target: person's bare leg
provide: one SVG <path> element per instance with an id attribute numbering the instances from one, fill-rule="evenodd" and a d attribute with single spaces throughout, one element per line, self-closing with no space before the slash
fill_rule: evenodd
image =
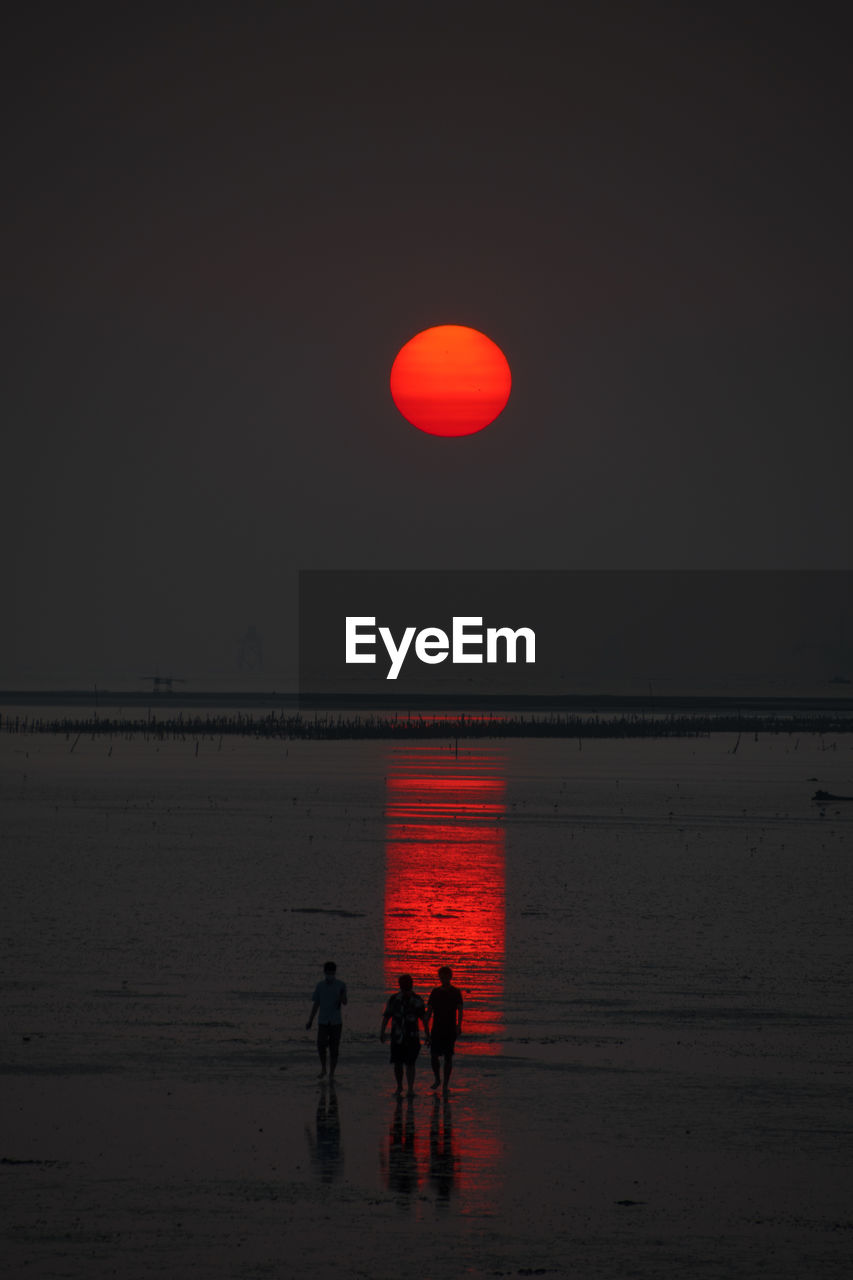
<path id="1" fill-rule="evenodd" d="M 410 1064 L 406 1064 L 406 1076 L 409 1096 L 414 1096 L 415 1063 Z"/>
<path id="2" fill-rule="evenodd" d="M 434 1080 L 430 1087 L 432 1089 L 436 1089 L 441 1085 L 440 1066 L 440 1058 L 436 1055 L 431 1055 L 430 1061 L 434 1076 Z"/>
<path id="3" fill-rule="evenodd" d="M 445 1094 L 449 1092 L 449 1083 L 453 1066 L 453 1054 L 446 1054 L 444 1061 L 443 1086 L 443 1091 Z"/>
<path id="4" fill-rule="evenodd" d="M 394 1070 L 396 1081 L 396 1093 L 401 1096 L 402 1092 L 403 1065 L 399 1063 L 394 1063 Z"/>

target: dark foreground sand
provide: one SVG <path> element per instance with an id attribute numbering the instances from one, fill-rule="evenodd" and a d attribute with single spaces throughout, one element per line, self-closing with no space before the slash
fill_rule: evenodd
<path id="1" fill-rule="evenodd" d="M 574 1277 L 839 1277 L 849 1275 L 853 1236 L 850 1081 L 850 817 L 810 810 L 805 782 L 820 766 L 822 786 L 844 791 L 850 756 L 758 754 L 736 762 L 760 808 L 736 819 L 711 799 L 731 761 L 715 756 L 714 783 L 683 821 L 716 842 L 689 874 L 711 894 L 702 866 L 725 866 L 727 880 L 705 913 L 693 897 L 665 919 L 638 879 L 625 905 L 606 875 L 583 889 L 602 930 L 583 944 L 622 958 L 587 988 L 568 964 L 576 934 L 546 901 L 546 808 L 507 838 L 509 862 L 526 868 L 524 907 L 508 872 L 507 970 L 526 965 L 524 982 L 507 985 L 504 1031 L 491 1042 L 462 1044 L 450 1099 L 435 1098 L 422 1061 L 415 1099 L 398 1102 L 377 1027 L 383 984 L 381 927 L 370 913 L 334 920 L 334 936 L 303 935 L 291 904 L 317 900 L 336 847 L 340 778 L 324 803 L 316 752 L 277 791 L 260 755 L 213 760 L 200 775 L 195 759 L 152 763 L 139 743 L 125 757 L 69 753 L 69 743 L 0 740 L 4 769 L 3 1025 L 0 1195 L 4 1275 L 45 1277 L 477 1277 L 528 1274 Z M 304 991 L 331 937 L 350 947 L 353 993 L 336 1089 L 318 1086 Z M 260 822 L 287 832 L 300 857 L 288 866 L 294 894 L 267 922 L 268 887 L 240 888 L 238 865 L 253 884 L 252 861 L 210 860 L 243 830 L 246 847 L 261 848 Z M 363 878 L 382 853 L 382 814 L 369 767 L 350 768 L 346 805 L 363 804 Z M 589 825 L 589 842 L 635 838 L 638 860 L 648 811 L 618 812 L 595 831 L 588 794 L 574 826 Z M 797 777 L 804 795 L 783 815 L 761 789 Z M 540 756 L 533 783 L 518 786 L 519 806 L 552 792 Z M 184 853 L 191 834 L 172 825 L 179 808 L 207 853 L 195 863 Z M 655 917 L 624 952 L 625 913 Z M 700 751 L 683 770 L 696 796 L 706 766 Z M 670 791 L 680 768 L 674 747 L 665 760 Z M 337 896 L 351 908 L 360 890 L 348 881 Z M 329 837 L 317 858 L 299 841 Z M 653 963 L 647 938 L 666 939 Z M 666 857 L 666 825 L 654 837 Z"/>
<path id="2" fill-rule="evenodd" d="M 556 1058 L 550 1063 L 503 1063 L 484 1081 L 473 1061 L 460 1068 L 465 1085 L 449 1104 L 421 1094 L 397 1106 L 363 1064 L 349 1066 L 337 1088 L 338 1135 L 316 1122 L 318 1091 L 303 1078 L 311 1064 L 292 1065 L 297 1079 L 268 1085 L 129 1079 L 121 1074 L 55 1072 L 4 1079 L 4 1149 L 16 1163 L 3 1164 L 4 1250 L 11 1275 L 66 1276 L 395 1276 L 552 1274 L 590 1276 L 840 1276 L 850 1273 L 849 1165 L 841 1156 L 833 1086 L 774 1087 L 771 1078 L 713 1083 L 692 1064 L 681 1077 L 637 1085 L 637 1071 L 586 1070 Z M 469 1141 L 495 1138 L 483 1159 Z"/>

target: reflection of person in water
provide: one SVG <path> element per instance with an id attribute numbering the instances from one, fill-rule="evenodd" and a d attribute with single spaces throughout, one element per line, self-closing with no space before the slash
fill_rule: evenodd
<path id="1" fill-rule="evenodd" d="M 347 1004 L 347 985 L 336 977 L 336 965 L 334 961 L 327 961 L 324 965 L 324 977 L 315 987 L 311 1012 L 305 1030 L 310 1030 L 315 1016 L 319 1011 L 317 1046 L 321 1064 L 320 1077 L 325 1077 L 327 1048 L 330 1056 L 329 1079 L 333 1079 L 337 1063 L 342 1029 L 341 1006 Z"/>
<path id="2" fill-rule="evenodd" d="M 438 1202 L 447 1204 L 452 1190 L 457 1163 L 454 1149 L 451 1107 L 448 1101 L 441 1102 L 435 1094 L 430 1129 L 430 1154 L 429 1171 L 430 1181 L 435 1191 Z"/>
<path id="3" fill-rule="evenodd" d="M 388 1156 L 386 1170 L 388 1189 L 403 1195 L 409 1195 L 417 1190 L 419 1180 L 417 1159 L 414 1109 L 411 1096 L 407 1099 L 404 1114 L 402 1097 L 397 1097 L 394 1116 L 389 1133 Z"/>
<path id="4" fill-rule="evenodd" d="M 381 1043 L 385 1043 L 387 1022 L 392 1022 L 390 1060 L 394 1067 L 398 1094 L 402 1093 L 403 1069 L 405 1065 L 409 1097 L 414 1094 L 415 1063 L 420 1050 L 419 1021 L 427 1031 L 427 1016 L 423 999 L 413 991 L 413 981 L 410 975 L 402 974 L 398 980 L 400 991 L 389 996 L 384 1010 L 380 1034 Z"/>
<path id="5" fill-rule="evenodd" d="M 437 1089 L 442 1082 L 440 1074 L 440 1059 L 444 1058 L 443 1075 L 443 1092 L 447 1094 L 453 1066 L 453 1059 L 456 1038 L 461 1034 L 463 1001 L 461 991 L 451 984 L 452 972 L 450 966 L 442 966 L 437 970 L 441 985 L 433 989 L 427 1002 L 427 1014 L 432 1023 L 428 1029 L 432 1067 L 435 1078 L 430 1088 Z"/>
<path id="6" fill-rule="evenodd" d="M 324 1085 L 321 1092 L 317 1107 L 315 1133 L 306 1124 L 306 1134 L 311 1152 L 312 1161 L 322 1182 L 331 1183 L 340 1174 L 342 1167 L 341 1136 L 340 1121 L 337 1096 L 334 1084 L 330 1082 L 328 1088 Z"/>

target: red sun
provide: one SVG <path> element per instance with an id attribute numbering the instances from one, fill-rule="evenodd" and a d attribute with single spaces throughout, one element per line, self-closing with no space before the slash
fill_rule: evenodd
<path id="1" fill-rule="evenodd" d="M 402 347 L 393 364 L 390 376 L 391 395 L 400 413 L 414 426 L 427 433 L 446 437 L 472 434 L 488 426 L 502 411 L 508 400 L 511 387 L 511 372 L 504 353 L 492 340 L 476 329 L 457 325 L 440 325 L 420 332 Z"/>

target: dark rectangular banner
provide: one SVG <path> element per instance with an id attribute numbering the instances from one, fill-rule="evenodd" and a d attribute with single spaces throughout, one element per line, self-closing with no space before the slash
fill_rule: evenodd
<path id="1" fill-rule="evenodd" d="M 853 576 L 850 572 L 582 571 L 304 571 L 300 573 L 300 698 L 307 706 L 312 700 L 399 699 L 401 706 L 413 698 L 565 697 L 582 691 L 608 694 L 797 693 L 807 687 L 841 695 L 850 666 L 849 641 Z"/>

